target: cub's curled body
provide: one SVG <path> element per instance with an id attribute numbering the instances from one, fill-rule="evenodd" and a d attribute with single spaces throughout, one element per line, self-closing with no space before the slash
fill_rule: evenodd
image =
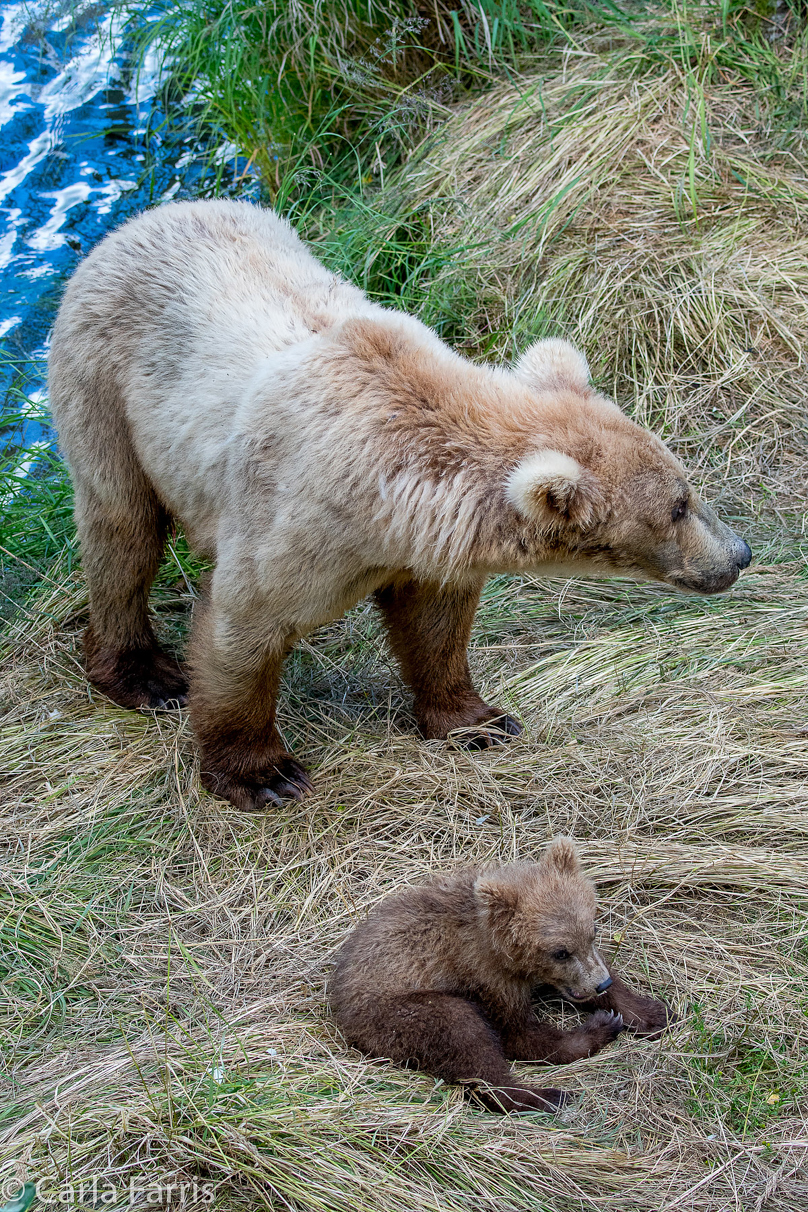
<path id="1" fill-rule="evenodd" d="M 493 1111 L 554 1110 L 563 1099 L 562 1091 L 523 1084 L 510 1070 L 509 1059 L 560 1064 L 595 1054 L 624 1029 L 655 1035 L 669 1022 L 665 1004 L 631 991 L 616 972 L 607 967 L 595 948 L 595 890 L 581 870 L 575 845 L 566 838 L 551 842 L 538 863 L 520 863 L 493 869 L 468 868 L 386 898 L 341 946 L 329 985 L 329 1000 L 347 1041 L 369 1054 L 418 1067 L 446 1081 L 469 1083 L 478 1099 Z M 565 1031 L 536 1018 L 530 995 L 537 984 L 551 985 L 567 999 L 596 1011 L 579 1028 Z"/>
<path id="2" fill-rule="evenodd" d="M 684 471 L 663 445 L 590 387 L 585 359 L 563 340 L 539 341 L 512 369 L 477 366 L 456 354 L 416 319 L 381 308 L 319 264 L 280 217 L 246 203 L 213 201 L 164 205 L 135 219 L 107 237 L 80 265 L 65 293 L 52 338 L 49 381 L 51 405 L 75 486 L 76 518 L 91 603 L 84 651 L 89 679 L 120 705 L 151 708 L 187 695 L 184 671 L 156 644 L 146 606 L 171 519 L 181 523 L 192 546 L 215 563 L 209 593 L 192 626 L 189 702 L 205 786 L 249 810 L 310 787 L 306 772 L 285 750 L 274 722 L 281 663 L 295 640 L 373 592 L 413 698 L 417 723 L 427 738 L 465 728 L 476 745 L 519 731 L 517 723 L 479 697 L 470 678 L 465 652 L 480 590 L 491 572 L 520 570 L 648 577 L 700 592 L 718 592 L 732 584 L 751 553 L 689 489 Z"/>

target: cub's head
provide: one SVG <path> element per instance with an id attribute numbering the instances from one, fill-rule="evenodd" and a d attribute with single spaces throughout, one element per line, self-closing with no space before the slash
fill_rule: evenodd
<path id="1" fill-rule="evenodd" d="M 570 1000 L 588 1000 L 604 991 L 611 982 L 607 969 L 595 946 L 595 921 L 596 899 L 594 885 L 583 875 L 575 845 L 570 839 L 558 838 L 548 846 L 538 863 L 517 863 L 480 874 L 475 881 L 474 894 L 482 926 L 498 959 L 513 977 L 535 984 L 548 983 Z"/>
<path id="2" fill-rule="evenodd" d="M 506 498 L 522 520 L 524 547 L 537 553 L 536 568 L 565 575 L 627 575 L 640 580 L 660 580 L 681 590 L 709 594 L 727 590 L 751 561 L 751 550 L 700 498 L 688 482 L 685 470 L 658 438 L 631 421 L 612 403 L 590 387 L 588 366 L 582 354 L 566 341 L 553 339 L 536 342 L 514 367 L 514 374 L 536 397 L 539 432 L 529 438 L 528 448 L 506 478 Z"/>

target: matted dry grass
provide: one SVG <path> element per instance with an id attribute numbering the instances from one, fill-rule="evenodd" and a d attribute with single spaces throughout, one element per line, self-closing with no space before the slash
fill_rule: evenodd
<path id="1" fill-rule="evenodd" d="M 481 611 L 472 658 L 481 685 L 520 712 L 527 733 L 507 748 L 482 755 L 416 739 L 375 619 L 366 607 L 316 636 L 289 668 L 282 719 L 285 735 L 314 766 L 319 792 L 304 804 L 249 817 L 199 791 L 195 746 L 185 716 L 129 713 L 91 696 L 75 656 L 85 596 L 79 577 L 52 586 L 15 627 L 4 667 L 0 760 L 5 774 L 3 942 L 11 968 L 3 1033 L 15 1107 L 1 1146 L 10 1174 L 46 1179 L 46 1190 L 93 1175 L 121 1184 L 210 1177 L 222 1205 L 339 1209 L 805 1208 L 805 1153 L 808 816 L 805 811 L 808 588 L 797 567 L 759 568 L 720 602 L 674 597 L 652 588 L 523 582 L 495 581 Z M 366 1061 L 343 1045 L 327 1015 L 323 993 L 329 954 L 357 918 L 386 891 L 461 860 L 534 856 L 554 832 L 574 832 L 602 889 L 602 941 L 638 983 L 672 1000 L 683 1017 L 658 1043 L 624 1037 L 596 1058 L 560 1069 L 550 1078 L 581 1095 L 561 1116 L 502 1119 L 478 1112 L 430 1078 Z"/>
<path id="2" fill-rule="evenodd" d="M 119 1185 L 212 1180 L 219 1204 L 341 1212 L 807 1209 L 808 827 L 808 587 L 795 519 L 805 507 L 808 188 L 801 165 L 766 151 L 763 118 L 753 130 L 743 90 L 707 89 L 669 71 L 643 84 L 590 57 L 548 84 L 505 89 L 458 113 L 394 182 L 404 214 L 427 208 L 436 239 L 464 244 L 468 253 L 443 272 L 478 304 L 468 317 L 472 339 L 494 333 L 499 354 L 529 314 L 581 341 L 599 376 L 638 417 L 659 426 L 754 541 L 759 561 L 731 593 L 715 601 L 676 596 L 660 588 L 500 579 L 490 584 L 476 626 L 471 659 L 480 685 L 525 720 L 524 737 L 484 755 L 418 739 L 374 616 L 366 606 L 306 642 L 288 665 L 281 721 L 288 742 L 311 766 L 319 789 L 306 803 L 247 817 L 200 791 L 195 748 L 185 715 L 125 713 L 90 692 L 78 664 L 78 642 L 87 600 L 80 575 L 54 576 L 9 631 L 2 666 L 2 951 L 7 974 L 2 1028 L 8 1093 L 0 1110 L 0 1164 L 10 1179 L 43 1178 L 46 1194 L 94 1177 Z M 329 1020 L 323 995 L 329 956 L 346 931 L 385 892 L 459 861 L 533 856 L 559 832 L 574 833 L 601 888 L 603 947 L 638 984 L 674 1002 L 681 1019 L 659 1042 L 622 1037 L 602 1054 L 545 1076 L 579 1095 L 560 1116 L 495 1117 L 470 1109 L 459 1092 L 347 1050 Z M 155 603 L 168 639 L 182 636 L 191 599 L 175 591 Z M 709 150 L 702 137 L 701 105 L 713 135 Z"/>

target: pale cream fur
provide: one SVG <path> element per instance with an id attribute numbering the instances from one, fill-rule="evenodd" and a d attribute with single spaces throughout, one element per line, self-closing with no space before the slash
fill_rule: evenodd
<path id="1" fill-rule="evenodd" d="M 450 350 L 431 330 L 407 315 L 380 308 L 314 260 L 283 218 L 249 204 L 219 201 L 174 204 L 153 210 L 115 232 L 80 266 L 69 286 L 54 333 L 51 358 L 51 404 L 80 500 L 89 494 L 113 512 L 122 506 L 115 443 L 131 434 L 138 461 L 172 515 L 181 521 L 194 548 L 216 561 L 212 599 L 222 618 L 256 626 L 267 643 L 266 619 L 274 619 L 278 635 L 299 634 L 335 616 L 402 567 L 427 580 L 463 576 L 464 570 L 511 571 L 559 562 L 515 517 L 503 543 L 479 522 L 495 507 L 505 522 L 511 472 L 545 435 L 606 445 L 607 476 L 616 484 L 642 466 L 669 484 L 686 476 L 664 447 L 582 383 L 586 361 L 564 341 L 539 341 L 526 355 L 533 382 L 540 382 L 543 357 L 551 379 L 570 378 L 566 389 L 533 392 L 523 384 L 525 364 L 516 373 L 474 365 Z M 725 565 L 733 536 L 712 518 L 703 519 L 700 555 Z M 438 428 L 428 412 L 420 420 L 395 391 L 412 389 L 435 394 L 441 410 Z M 603 571 L 642 574 L 636 562 L 623 558 Z M 224 621 L 215 638 L 226 648 L 229 632 Z"/>
<path id="2" fill-rule="evenodd" d="M 568 341 L 558 338 L 546 338 L 531 344 L 514 366 L 514 374 L 527 384 L 537 390 L 558 390 L 565 387 L 578 391 L 585 391 L 590 381 L 590 370 L 585 356 Z"/>
<path id="3" fill-rule="evenodd" d="M 433 611 L 447 622 L 439 652 L 457 657 L 457 710 L 421 708 L 425 735 L 436 735 L 478 716 L 486 706 L 470 688 L 464 654 L 470 618 L 486 574 L 526 569 L 651 578 L 704 593 L 725 590 L 748 560 L 748 549 L 689 488 L 684 470 L 663 444 L 590 387 L 584 356 L 563 340 L 533 344 L 515 368 L 480 366 L 452 351 L 428 327 L 406 314 L 381 307 L 318 263 L 281 216 L 247 203 L 208 201 L 170 204 L 146 213 L 107 237 L 79 267 L 65 293 L 52 338 L 49 382 L 52 409 L 75 486 L 77 522 L 90 589 L 91 621 L 86 648 L 90 677 L 126 706 L 152 702 L 153 646 L 145 599 L 160 554 L 166 517 L 180 522 L 193 548 L 214 562 L 207 609 L 195 626 L 197 720 L 221 720 L 221 747 L 233 731 L 264 727 L 249 704 L 262 695 L 271 720 L 280 661 L 296 638 L 337 616 L 369 593 L 415 583 L 412 626 L 393 603 L 401 657 L 415 681 L 424 663 L 449 657 L 418 657 L 422 643 L 437 643 Z M 542 520 L 526 505 L 542 477 L 570 482 L 575 467 L 580 469 L 575 494 L 544 493 Z M 674 524 L 676 501 L 687 503 L 686 516 Z"/>

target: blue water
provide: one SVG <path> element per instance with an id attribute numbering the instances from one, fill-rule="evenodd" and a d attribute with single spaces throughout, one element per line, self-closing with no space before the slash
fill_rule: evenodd
<path id="1" fill-rule="evenodd" d="M 42 407 L 48 336 L 65 282 L 80 259 L 111 229 L 135 212 L 160 201 L 199 192 L 233 155 L 227 146 L 212 152 L 200 144 L 178 106 L 167 127 L 161 101 L 164 91 L 156 55 L 137 65 L 120 18 L 104 14 L 103 8 L 58 0 L 0 0 L 0 342 L 0 397 L 5 397 L 1 447 L 51 440 Z M 235 162 L 227 173 L 235 177 L 240 166 Z"/>

